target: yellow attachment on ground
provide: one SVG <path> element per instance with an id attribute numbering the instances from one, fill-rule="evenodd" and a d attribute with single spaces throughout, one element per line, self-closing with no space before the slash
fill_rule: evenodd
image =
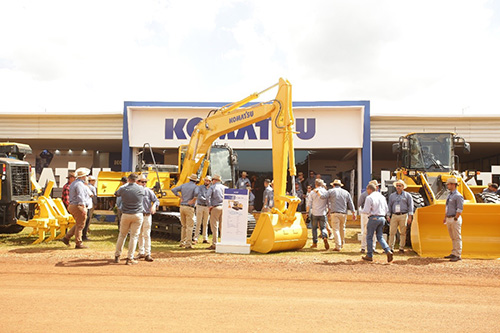
<path id="1" fill-rule="evenodd" d="M 19 202 L 22 203 L 36 203 L 35 213 L 33 218 L 27 221 L 17 220 L 17 224 L 26 227 L 30 227 L 33 229 L 29 236 L 38 235 L 38 239 L 32 244 L 37 244 L 43 241 L 47 242 L 64 237 L 68 229 L 69 229 L 76 223 L 72 215 L 68 213 L 61 199 L 52 199 L 49 195 L 54 184 L 54 181 L 49 181 L 43 196 L 38 197 L 36 201 Z M 45 240 L 46 233 L 51 235 Z M 56 234 L 59 230 L 59 235 Z"/>
<path id="2" fill-rule="evenodd" d="M 253 232 L 249 240 L 249 244 L 251 245 L 251 250 L 260 253 L 265 253 L 300 249 L 304 247 L 307 241 L 308 235 L 306 226 L 301 213 L 295 213 L 293 221 L 288 222 L 281 218 L 279 214 L 275 214 L 268 212 L 264 212 L 260 214 Z"/>
<path id="3" fill-rule="evenodd" d="M 494 204 L 482 204 L 465 202 L 462 217 L 462 235 L 463 249 L 462 256 L 466 258 L 500 258 L 500 205 Z M 452 249 L 452 243 L 445 224 L 443 222 L 445 215 L 445 202 L 439 202 L 434 205 L 418 208 L 415 213 L 414 219 L 411 226 L 411 237 L 413 250 L 421 256 L 430 257 L 443 257 L 450 254 Z"/>

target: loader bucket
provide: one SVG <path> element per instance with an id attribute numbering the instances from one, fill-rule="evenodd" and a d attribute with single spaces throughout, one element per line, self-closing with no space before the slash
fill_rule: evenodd
<path id="1" fill-rule="evenodd" d="M 104 171 L 100 171 L 98 175 L 97 191 L 98 197 L 113 197 L 115 192 L 121 185 L 120 181 L 122 177 L 127 177 L 131 172 L 122 172 Z"/>
<path id="2" fill-rule="evenodd" d="M 251 246 L 251 250 L 260 253 L 265 253 L 300 249 L 305 246 L 308 237 L 307 228 L 303 219 L 301 213 L 295 213 L 295 220 L 291 222 L 280 221 L 278 214 L 267 213 L 261 213 L 257 222 L 254 230 L 249 240 Z"/>
<path id="3" fill-rule="evenodd" d="M 500 258 L 500 205 L 492 204 L 465 203 L 462 218 L 462 257 L 469 258 L 480 258 L 484 259 L 493 258 Z M 445 203 L 439 203 L 437 204 L 417 209 L 411 227 L 411 237 L 413 250 L 421 256 L 428 257 L 443 257 L 450 254 L 452 249 L 452 243 L 446 225 L 442 223 L 445 215 Z"/>

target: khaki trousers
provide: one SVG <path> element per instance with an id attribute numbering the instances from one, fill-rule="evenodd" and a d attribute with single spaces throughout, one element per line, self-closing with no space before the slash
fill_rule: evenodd
<path id="1" fill-rule="evenodd" d="M 150 214 L 143 214 L 143 222 L 140 231 L 139 235 L 138 248 L 138 253 L 141 255 L 151 255 L 151 235 L 152 219 L 152 215 Z"/>
<path id="2" fill-rule="evenodd" d="M 75 205 L 69 204 L 68 209 L 69 213 L 72 214 L 75 220 L 75 225 L 69 230 L 65 236 L 66 239 L 68 240 L 75 236 L 75 241 L 76 245 L 82 245 L 82 237 L 83 231 L 87 217 L 87 208 L 83 205 Z"/>
<path id="3" fill-rule="evenodd" d="M 399 249 L 404 249 L 406 242 L 406 236 L 407 226 L 408 214 L 398 215 L 392 214 L 390 222 L 389 245 L 391 249 L 395 249 L 394 248 L 396 238 L 396 234 L 399 227 L 400 237 Z"/>
<path id="4" fill-rule="evenodd" d="M 204 241 L 208 240 L 208 223 L 210 214 L 209 213 L 209 207 L 205 206 L 197 205 L 196 208 L 196 221 L 197 219 L 195 234 L 194 240 L 197 240 L 200 234 L 200 228 L 202 228 L 202 232 L 203 238 Z"/>
<path id="5" fill-rule="evenodd" d="M 347 219 L 347 214 L 336 213 L 332 213 L 331 215 L 330 213 L 330 222 L 333 230 L 335 246 L 337 249 L 341 249 L 343 246 L 345 242 L 345 227 Z"/>
<path id="6" fill-rule="evenodd" d="M 461 228 L 462 224 L 462 217 L 459 217 L 457 221 L 455 221 L 453 217 L 449 218 L 448 216 L 446 219 L 446 223 L 450 237 L 452 241 L 452 250 L 451 254 L 461 258 L 462 248 Z"/>
<path id="7" fill-rule="evenodd" d="M 181 229 L 181 242 L 180 244 L 186 247 L 192 247 L 192 239 L 194 224 L 194 207 L 188 206 L 180 206 Z"/>
<path id="8" fill-rule="evenodd" d="M 212 233 L 213 238 L 212 239 L 212 244 L 217 244 L 218 240 L 219 233 L 221 229 L 222 219 L 222 206 L 216 206 L 218 207 L 213 207 L 210 214 L 210 226 Z"/>
<path id="9" fill-rule="evenodd" d="M 134 259 L 134 254 L 136 249 L 140 231 L 143 220 L 143 213 L 131 214 L 123 213 L 121 219 L 120 225 L 119 234 L 117 241 L 115 252 L 115 256 L 120 256 L 123 250 L 124 244 L 128 234 L 130 231 L 130 236 L 129 243 L 127 259 Z"/>
<path id="10" fill-rule="evenodd" d="M 360 216 L 361 236 L 361 249 L 363 250 L 367 250 L 367 237 L 366 239 L 367 234 L 368 214 L 361 213 Z M 374 235 L 373 238 L 373 248 L 375 251 L 376 243 L 376 235 Z M 359 208 L 359 211 L 361 211 L 361 208 Z"/>

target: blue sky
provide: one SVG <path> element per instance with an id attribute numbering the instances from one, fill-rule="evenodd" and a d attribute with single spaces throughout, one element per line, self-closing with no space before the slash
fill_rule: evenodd
<path id="1" fill-rule="evenodd" d="M 297 101 L 342 100 L 371 100 L 373 114 L 500 114 L 498 99 L 500 68 L 500 1 L 462 1 L 458 0 L 426 1 L 360 1 L 247 1 L 225 0 L 199 1 L 66 1 L 0 0 L 0 113 L 121 113 L 124 100 L 171 101 L 235 101 L 271 85 L 281 77 L 289 79 L 293 86 L 293 98 Z M 264 96 L 263 100 L 272 98 L 272 94 Z"/>

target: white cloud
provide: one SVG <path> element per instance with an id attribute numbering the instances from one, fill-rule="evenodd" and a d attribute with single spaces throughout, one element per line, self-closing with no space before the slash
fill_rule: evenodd
<path id="1" fill-rule="evenodd" d="M 20 0 L 15 2 L 1 1 L 0 40 L 0 112 L 121 112 L 124 100 L 197 101 L 234 101 L 272 84 L 281 76 L 288 78 L 294 86 L 294 100 L 359 100 L 372 100 L 372 113 L 461 113 L 464 108 L 469 113 L 500 113 L 496 104 L 497 79 L 500 75 L 500 9 L 492 1 L 373 1 L 365 0 L 343 1 L 180 1 L 89 1 L 85 2 Z"/>

